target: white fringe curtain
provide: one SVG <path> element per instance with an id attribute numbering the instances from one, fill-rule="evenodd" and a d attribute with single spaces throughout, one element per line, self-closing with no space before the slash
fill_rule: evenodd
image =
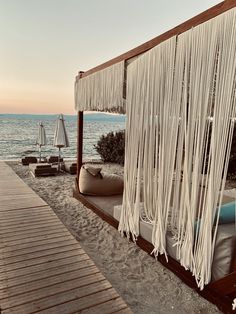
<path id="1" fill-rule="evenodd" d="M 135 240 L 139 234 L 139 225 L 140 217 L 153 224 L 152 241 L 155 255 L 165 254 L 167 258 L 166 243 L 166 234 L 170 231 L 176 241 L 178 259 L 184 267 L 191 270 L 196 279 L 198 285 L 201 289 L 211 280 L 211 267 L 218 220 L 215 225 L 215 216 L 218 217 L 217 206 L 221 204 L 226 177 L 231 146 L 236 112 L 236 100 L 235 96 L 236 80 L 236 10 L 233 9 L 176 37 L 169 39 L 146 53 L 127 67 L 127 102 L 125 174 L 124 173 L 125 184 L 121 217 L 119 227 L 120 232 L 132 236 Z"/>
<path id="2" fill-rule="evenodd" d="M 124 61 L 122 61 L 102 70 L 77 80 L 75 83 L 75 109 L 78 111 L 103 111 L 123 113 L 125 112 L 123 95 L 124 81 Z"/>

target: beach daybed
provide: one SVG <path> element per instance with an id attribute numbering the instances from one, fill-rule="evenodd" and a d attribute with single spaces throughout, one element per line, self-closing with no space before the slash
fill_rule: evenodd
<path id="1" fill-rule="evenodd" d="M 230 214 L 225 211 L 225 217 L 221 218 L 222 222 L 218 228 L 212 268 L 212 283 L 226 276 L 235 270 L 236 270 L 236 232 L 235 223 L 232 221 L 235 215 L 235 212 L 232 216 L 232 209 Z M 100 216 L 112 225 L 117 228 L 120 220 L 123 194 L 121 192 L 117 195 L 87 195 L 81 192 L 79 193 L 74 190 L 74 196 Z M 141 219 L 139 222 L 140 234 L 139 240 L 146 241 L 146 246 L 148 253 L 151 253 L 152 231 L 153 225 Z M 168 256 L 179 262 L 177 255 L 176 248 L 174 245 L 175 242 L 172 235 L 169 231 L 166 236 Z M 222 207 L 235 201 L 235 198 L 224 195 L 222 202 Z M 140 206 L 143 206 L 142 202 Z"/>
<path id="2" fill-rule="evenodd" d="M 61 169 L 64 171 L 69 173 L 73 175 L 77 173 L 77 163 L 73 162 L 72 163 L 70 162 L 63 162 L 61 166 Z"/>
<path id="3" fill-rule="evenodd" d="M 212 283 L 223 278 L 236 270 L 236 229 L 234 223 L 225 223 L 219 225 L 217 235 L 214 255 L 212 267 Z M 93 210 L 100 216 L 114 226 L 118 227 L 120 219 L 122 203 L 122 194 L 115 196 L 96 196 L 80 195 L 79 198 L 83 203 Z M 139 224 L 140 232 L 140 236 L 138 241 L 145 243 L 147 252 L 151 254 L 152 248 L 151 244 L 152 240 L 152 232 L 153 226 L 149 223 L 140 220 Z M 175 242 L 172 235 L 169 231 L 166 236 L 167 246 L 167 251 L 170 258 L 177 262 L 178 260 L 176 249 L 174 245 Z M 222 204 L 226 204 L 236 200 L 232 197 L 224 196 Z"/>
<path id="4" fill-rule="evenodd" d="M 60 160 L 58 156 L 50 156 L 46 158 L 48 164 L 49 163 L 53 163 L 51 164 L 56 163 L 58 163 L 58 159 L 60 162 L 63 162 L 63 158 L 61 157 L 60 156 Z"/>
<path id="5" fill-rule="evenodd" d="M 236 256 L 236 232 L 235 223 L 224 223 L 219 225 L 217 233 L 216 241 L 213 260 L 212 267 L 212 271 L 211 282 L 216 281 L 226 276 L 232 272 L 235 268 Z M 140 230 L 140 237 L 150 243 L 152 242 L 152 231 L 153 227 L 150 223 L 140 220 L 139 224 Z M 167 248 L 167 252 L 170 257 L 179 262 L 176 249 L 175 242 L 173 235 L 168 231 L 166 237 Z M 113 211 L 112 215 L 118 222 L 120 221 L 121 209 L 122 205 L 118 205 L 113 207 Z M 224 196 L 222 204 L 227 204 L 236 200 L 232 197 Z"/>
<path id="6" fill-rule="evenodd" d="M 235 223 L 219 224 L 217 235 L 215 249 L 212 266 L 212 280 L 203 290 L 199 290 L 190 272 L 183 269 L 178 260 L 173 238 L 171 234 L 167 233 L 166 237 L 168 257 L 168 262 L 163 255 L 158 256 L 157 260 L 173 272 L 189 286 L 195 290 L 199 294 L 216 305 L 225 313 L 231 313 L 231 300 L 236 297 L 235 289 L 236 277 L 236 234 Z M 86 195 L 79 193 L 78 186 L 73 191 L 74 197 L 97 214 L 98 216 L 117 229 L 119 225 L 123 195 L 105 196 L 98 196 Z M 151 254 L 153 250 L 152 239 L 152 225 L 144 221 L 140 221 L 140 234 L 136 242 L 137 245 L 149 254 Z M 236 200 L 235 199 L 224 195 L 223 204 L 226 203 Z"/>
<path id="7" fill-rule="evenodd" d="M 219 215 L 221 211 L 228 166 L 236 119 L 235 82 L 236 72 L 236 0 L 226 0 L 167 32 L 103 64 L 85 72 L 80 71 L 75 82 L 75 108 L 78 112 L 78 150 L 77 161 L 78 165 L 74 196 L 119 230 L 121 234 L 131 237 L 142 248 L 153 255 L 199 293 L 215 304 L 226 313 L 232 313 L 232 303 L 236 301 L 236 275 L 234 223 L 221 224 Z M 124 184 L 124 191 L 120 209 L 114 211 L 111 196 L 84 196 L 80 180 L 80 173 L 83 162 L 83 112 L 89 110 L 126 113 Z M 147 222 L 140 219 L 140 206 L 141 202 Z"/>
<path id="8" fill-rule="evenodd" d="M 32 163 L 37 163 L 37 157 L 31 156 L 27 156 L 21 159 L 22 165 L 28 165 Z"/>
<path id="9" fill-rule="evenodd" d="M 30 163 L 29 168 L 33 176 L 37 177 L 41 176 L 45 176 L 56 175 L 57 173 L 58 172 L 56 167 L 54 167 L 50 164 L 43 163 L 41 164 L 31 164 Z"/>

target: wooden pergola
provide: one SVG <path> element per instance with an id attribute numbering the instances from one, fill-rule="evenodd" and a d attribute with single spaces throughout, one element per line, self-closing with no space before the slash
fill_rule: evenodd
<path id="1" fill-rule="evenodd" d="M 80 71 L 76 77 L 77 82 L 80 79 L 102 70 L 110 66 L 122 61 L 126 62 L 133 58 L 138 56 L 174 36 L 179 35 L 235 7 L 236 7 L 236 0 L 227 0 L 218 4 L 190 19 L 170 30 L 121 55 L 93 68 L 85 72 Z M 231 272 L 228 276 L 207 285 L 203 291 L 199 290 L 190 272 L 183 269 L 180 264 L 170 257 L 167 264 L 165 257 L 161 256 L 157 259 L 164 265 L 171 270 L 187 284 L 205 298 L 215 304 L 226 313 L 232 313 L 232 301 L 236 296 L 236 253 L 231 268 Z M 78 125 L 77 158 L 77 174 L 74 192 L 74 196 L 84 204 L 95 212 L 103 219 L 118 229 L 118 221 L 105 213 L 95 206 L 85 197 L 80 192 L 78 186 L 79 173 L 83 163 L 83 111 L 78 111 Z M 137 243 L 140 247 L 149 253 L 151 252 L 153 248 L 152 244 L 139 237 Z"/>
<path id="2" fill-rule="evenodd" d="M 89 70 L 85 72 L 79 71 L 75 79 L 78 80 L 94 73 L 102 70 L 112 65 L 122 61 L 127 61 L 141 54 L 158 45 L 162 42 L 174 36 L 179 35 L 194 27 L 207 21 L 235 7 L 236 7 L 236 0 L 227 0 L 220 3 L 201 13 L 170 30 L 146 42 L 135 48 L 108 61 Z M 77 153 L 77 163 L 78 167 L 77 180 L 79 176 L 79 171 L 82 165 L 83 143 L 83 112 L 79 110 L 78 115 L 78 130 Z"/>

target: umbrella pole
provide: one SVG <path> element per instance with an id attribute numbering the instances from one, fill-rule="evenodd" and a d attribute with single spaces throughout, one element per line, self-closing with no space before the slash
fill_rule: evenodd
<path id="1" fill-rule="evenodd" d="M 59 151 L 58 164 L 58 172 L 60 172 L 60 148 L 59 146 Z"/>
<path id="2" fill-rule="evenodd" d="M 41 162 L 41 145 L 39 145 L 39 162 Z"/>

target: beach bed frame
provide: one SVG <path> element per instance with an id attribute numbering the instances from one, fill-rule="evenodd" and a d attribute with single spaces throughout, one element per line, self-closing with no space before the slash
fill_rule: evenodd
<path id="1" fill-rule="evenodd" d="M 33 164 L 29 165 L 29 168 L 33 176 L 36 177 L 45 176 L 56 175 L 58 172 L 57 168 L 52 166 L 53 165 L 45 163 L 41 163 L 39 164 Z"/>
<path id="2" fill-rule="evenodd" d="M 185 270 L 177 261 L 170 257 L 167 264 L 166 260 L 164 256 L 158 256 L 158 260 L 198 293 L 200 295 L 214 304 L 225 313 L 234 313 L 232 306 L 233 299 L 236 298 L 236 256 L 233 256 L 232 260 L 231 273 L 225 277 L 218 280 L 207 285 L 202 291 L 198 288 L 194 278 L 190 272 Z M 205 11 L 157 37 L 115 58 L 108 61 L 85 72 L 80 71 L 77 75 L 76 80 L 93 74 L 121 61 L 127 61 L 145 52 L 173 36 L 178 35 L 227 11 L 235 7 L 236 7 L 236 0 L 226 0 Z M 83 111 L 78 111 L 77 146 L 77 175 L 73 192 L 74 197 L 86 206 L 92 210 L 99 216 L 114 227 L 118 229 L 118 221 L 94 201 L 92 197 L 86 196 L 80 193 L 78 185 L 79 173 L 83 163 Z M 139 237 L 137 243 L 142 249 L 149 253 L 151 253 L 153 249 L 153 245 L 141 237 Z"/>

